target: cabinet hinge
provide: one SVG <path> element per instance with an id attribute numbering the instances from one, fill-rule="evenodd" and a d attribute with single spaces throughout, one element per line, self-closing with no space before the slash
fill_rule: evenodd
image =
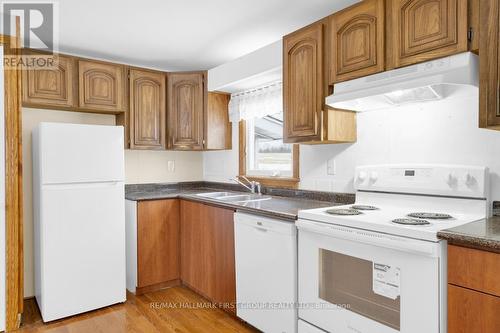
<path id="1" fill-rule="evenodd" d="M 467 38 L 469 42 L 473 40 L 474 34 L 473 28 L 471 27 L 470 27 L 467 32 Z"/>

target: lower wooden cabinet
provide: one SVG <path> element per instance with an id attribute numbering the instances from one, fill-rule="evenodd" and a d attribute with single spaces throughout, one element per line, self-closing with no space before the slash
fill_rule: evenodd
<path id="1" fill-rule="evenodd" d="M 448 333 L 498 333 L 500 329 L 500 297 L 496 297 L 491 295 L 449 284 L 448 289 Z"/>
<path id="2" fill-rule="evenodd" d="M 126 201 L 127 267 L 127 289 L 138 294 L 159 289 L 163 287 L 180 283 L 180 204 L 178 199 L 166 199 L 162 200 L 140 201 Z"/>
<path id="3" fill-rule="evenodd" d="M 236 290 L 234 242 L 234 229 L 233 210 L 225 209 L 189 201 L 181 201 L 181 280 L 185 284 L 213 302 L 217 303 L 224 309 L 235 314 Z"/>
<path id="4" fill-rule="evenodd" d="M 497 280 L 500 275 L 500 254 L 457 246 L 448 245 L 448 333 L 495 333 L 499 331 L 500 325 L 500 288 Z"/>

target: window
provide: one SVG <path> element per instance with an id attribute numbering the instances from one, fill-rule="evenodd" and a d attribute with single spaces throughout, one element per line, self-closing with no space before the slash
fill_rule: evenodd
<path id="1" fill-rule="evenodd" d="M 265 185 L 274 186 L 296 187 L 299 180 L 299 146 L 295 144 L 289 144 L 283 143 L 283 108 L 282 83 L 279 81 L 257 88 L 233 94 L 229 103 L 229 113 L 231 121 L 240 123 L 240 145 L 239 174 L 258 181 Z"/>
<path id="2" fill-rule="evenodd" d="M 262 118 L 254 118 L 246 121 L 246 174 L 256 176 L 288 177 L 292 177 L 292 166 L 293 156 L 292 145 L 283 143 L 283 112 L 265 116 Z"/>
<path id="3" fill-rule="evenodd" d="M 299 147 L 295 144 L 289 144 L 283 143 L 283 111 L 259 118 L 252 118 L 240 122 L 240 174 L 257 180 L 264 184 L 271 185 L 277 185 L 293 187 L 298 183 L 298 157 Z"/>

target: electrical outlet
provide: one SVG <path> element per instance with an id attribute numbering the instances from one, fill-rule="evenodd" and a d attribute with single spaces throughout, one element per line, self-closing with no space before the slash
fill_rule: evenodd
<path id="1" fill-rule="evenodd" d="M 175 161 L 168 161 L 167 164 L 167 168 L 168 172 L 174 172 L 175 170 Z"/>
<path id="2" fill-rule="evenodd" d="M 327 161 L 327 175 L 335 175 L 336 173 L 336 165 L 335 160 L 336 159 L 332 158 Z"/>

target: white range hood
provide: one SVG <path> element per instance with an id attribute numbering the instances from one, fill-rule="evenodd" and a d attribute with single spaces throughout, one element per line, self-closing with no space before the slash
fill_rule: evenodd
<path id="1" fill-rule="evenodd" d="M 348 81 L 338 83 L 334 85 L 334 93 L 326 98 L 326 104 L 335 108 L 356 111 L 366 111 L 392 107 L 406 104 L 437 100 L 451 96 L 458 91 L 467 92 L 471 89 L 478 90 L 479 72 L 479 63 L 478 56 L 470 52 L 460 54 L 388 71 Z"/>

